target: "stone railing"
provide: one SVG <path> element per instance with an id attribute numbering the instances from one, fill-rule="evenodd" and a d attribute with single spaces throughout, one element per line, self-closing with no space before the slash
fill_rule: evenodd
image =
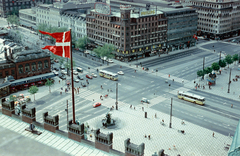
<path id="1" fill-rule="evenodd" d="M 43 118 L 44 122 L 51 125 L 56 126 L 59 124 L 59 117 L 60 116 L 56 115 L 52 117 L 53 116 L 48 115 L 48 112 L 44 112 L 46 113 L 43 113 Z"/>
<path id="2" fill-rule="evenodd" d="M 14 110 L 14 101 L 6 101 L 6 100 L 4 97 L 1 101 L 2 105 L 2 108 L 9 110 Z"/>
<path id="3" fill-rule="evenodd" d="M 67 127 L 70 132 L 73 132 L 77 134 L 82 135 L 84 132 L 84 123 L 80 124 L 82 125 L 74 124 L 73 123 L 71 119 L 68 123 Z"/>
<path id="4" fill-rule="evenodd" d="M 33 108 L 26 108 L 26 104 L 22 104 L 24 105 L 21 105 L 21 109 L 22 115 L 27 116 L 33 118 L 36 116 L 36 108 L 35 107 Z"/>
<path id="5" fill-rule="evenodd" d="M 100 133 L 100 129 L 98 129 L 94 132 L 95 136 L 95 140 L 101 143 L 108 144 L 108 145 L 112 144 L 113 137 L 113 133 L 110 133 L 106 135 L 107 134 Z"/>
<path id="6" fill-rule="evenodd" d="M 128 153 L 141 156 L 144 155 L 145 144 L 143 143 L 139 145 L 138 145 L 131 143 L 130 142 L 130 138 L 129 138 L 124 141 L 125 149 L 125 153 Z"/>

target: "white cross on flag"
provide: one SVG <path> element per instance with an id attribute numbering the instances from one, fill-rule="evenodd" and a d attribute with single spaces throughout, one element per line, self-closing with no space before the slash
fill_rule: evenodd
<path id="1" fill-rule="evenodd" d="M 56 45 L 54 46 L 50 46 L 48 45 L 41 49 L 47 49 L 56 55 L 63 57 L 67 57 L 70 58 L 70 47 L 71 35 L 70 31 L 63 32 L 59 32 L 53 33 L 46 32 L 39 30 L 39 32 L 45 35 L 49 35 L 56 39 Z"/>

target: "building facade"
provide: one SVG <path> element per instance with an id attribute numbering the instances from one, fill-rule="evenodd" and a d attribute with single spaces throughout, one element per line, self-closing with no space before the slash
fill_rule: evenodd
<path id="1" fill-rule="evenodd" d="M 31 8 L 31 6 L 35 6 L 38 2 L 42 3 L 46 3 L 51 4 L 53 3 L 53 0 L 26 0 L 22 1 L 14 0 L 0 0 L 0 16 L 6 18 L 7 16 L 7 15 L 11 14 L 16 13 L 21 9 Z"/>
<path id="2" fill-rule="evenodd" d="M 192 3 L 192 7 L 195 8 L 198 14 L 198 35 L 204 35 L 209 38 L 215 39 L 217 38 L 222 39 L 230 37 L 234 35 L 240 35 L 240 1 L 222 0 L 205 0 L 207 1 L 192 0 L 191 3 Z"/>
<path id="3" fill-rule="evenodd" d="M 48 52 L 33 50 L 28 50 L 12 42 L 6 41 L 7 40 L 3 41 L 4 54 L 4 58 L 5 59 L 0 62 L 0 79 L 12 75 L 15 79 L 19 79 L 33 76 L 51 72 L 50 69 L 51 68 L 50 55 Z"/>
<path id="4" fill-rule="evenodd" d="M 167 9 L 162 9 L 160 10 L 164 12 L 164 16 L 168 19 L 167 34 L 167 51 L 172 51 L 182 49 L 188 47 L 195 46 L 196 41 L 197 40 L 193 38 L 194 33 L 195 35 L 197 31 L 197 24 L 198 15 L 195 10 L 196 9 L 186 8 L 177 8 L 179 9 L 171 8 L 165 8 Z"/>
<path id="5" fill-rule="evenodd" d="M 166 49 L 166 45 L 167 37 L 166 33 L 167 31 L 167 20 L 164 16 L 163 12 L 159 11 L 154 8 L 149 8 L 149 11 L 145 8 L 139 8 L 135 9 L 130 6 L 132 5 L 120 5 L 120 12 L 112 12 L 108 14 L 101 13 L 100 10 L 91 10 L 90 14 L 88 14 L 86 18 L 87 26 L 87 35 L 89 39 L 94 44 L 100 45 L 107 44 L 113 44 L 116 48 L 115 54 L 115 58 L 124 61 L 130 61 L 135 59 L 147 57 L 151 55 L 151 53 L 157 52 Z"/>

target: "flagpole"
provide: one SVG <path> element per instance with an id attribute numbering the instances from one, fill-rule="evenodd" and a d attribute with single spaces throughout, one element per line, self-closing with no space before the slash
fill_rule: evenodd
<path id="1" fill-rule="evenodd" d="M 74 88 L 73 73 L 73 64 L 72 49 L 72 38 L 71 36 L 70 45 L 70 50 L 71 64 L 71 76 L 72 90 L 72 104 L 73 118 L 73 122 L 75 125 L 75 107 L 74 92 Z M 71 28 L 70 30 L 70 36 L 71 34 Z"/>

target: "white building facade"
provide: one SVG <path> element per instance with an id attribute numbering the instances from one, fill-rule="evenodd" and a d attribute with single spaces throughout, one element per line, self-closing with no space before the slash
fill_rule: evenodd
<path id="1" fill-rule="evenodd" d="M 234 35 L 240 35 L 240 1 L 224 0 L 205 0 L 207 1 L 192 0 L 191 3 L 192 3 L 192 7 L 196 9 L 196 11 L 198 14 L 198 35 L 204 35 L 209 38 L 216 39 L 222 39 L 230 37 Z"/>

